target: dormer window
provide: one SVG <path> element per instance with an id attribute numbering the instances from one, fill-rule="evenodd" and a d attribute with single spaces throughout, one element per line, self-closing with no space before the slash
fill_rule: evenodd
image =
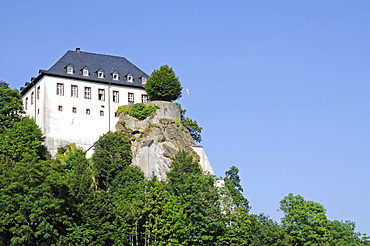
<path id="1" fill-rule="evenodd" d="M 112 76 L 113 80 L 114 80 L 118 81 L 119 79 L 119 75 L 117 71 L 114 71 L 112 74 Z"/>
<path id="2" fill-rule="evenodd" d="M 132 74 L 130 73 L 126 75 L 127 81 L 128 82 L 134 82 L 134 78 Z"/>
<path id="3" fill-rule="evenodd" d="M 141 79 L 142 84 L 146 84 L 147 80 L 147 79 L 144 75 Z"/>
<path id="4" fill-rule="evenodd" d="M 89 75 L 89 69 L 86 67 L 85 66 L 82 70 L 82 72 L 83 76 L 84 76 L 88 77 Z"/>
<path id="5" fill-rule="evenodd" d="M 69 64 L 66 68 L 67 72 L 67 74 L 73 74 L 74 70 L 73 72 L 73 66 Z"/>
<path id="6" fill-rule="evenodd" d="M 100 68 L 97 72 L 98 78 L 104 78 L 104 71 L 101 69 Z"/>

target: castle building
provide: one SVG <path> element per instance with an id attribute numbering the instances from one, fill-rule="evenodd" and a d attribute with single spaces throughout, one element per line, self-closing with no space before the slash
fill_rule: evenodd
<path id="1" fill-rule="evenodd" d="M 21 94 L 23 98 L 24 108 L 27 115 L 35 120 L 42 130 L 45 137 L 45 144 L 51 155 L 55 156 L 59 147 L 73 143 L 87 151 L 97 141 L 100 136 L 109 131 L 114 131 L 119 116 L 115 115 L 118 106 L 144 102 L 148 100 L 144 87 L 148 75 L 125 58 L 121 57 L 83 52 L 78 48 L 74 51 L 68 51 L 48 70 L 40 70 L 38 76 L 32 79 L 21 88 Z M 88 151 L 87 156 L 91 155 L 93 151 Z"/>

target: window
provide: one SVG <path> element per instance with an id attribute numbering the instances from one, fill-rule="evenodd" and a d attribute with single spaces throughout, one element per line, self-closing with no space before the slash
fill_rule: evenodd
<path id="1" fill-rule="evenodd" d="M 114 71 L 116 72 L 113 72 L 112 76 L 113 80 L 119 80 L 119 76 L 118 72 Z"/>
<path id="2" fill-rule="evenodd" d="M 85 66 L 83 69 L 83 76 L 87 76 L 88 78 L 89 74 L 89 71 Z"/>
<path id="3" fill-rule="evenodd" d="M 85 87 L 84 94 L 85 99 L 91 99 L 91 87 Z"/>
<path id="4" fill-rule="evenodd" d="M 38 86 L 37 89 L 37 99 L 41 98 L 40 97 L 40 86 Z"/>
<path id="5" fill-rule="evenodd" d="M 104 116 L 104 111 L 102 109 L 100 112 L 100 116 Z"/>
<path id="6" fill-rule="evenodd" d="M 128 102 L 129 104 L 133 104 L 134 102 L 134 93 L 128 93 Z"/>
<path id="7" fill-rule="evenodd" d="M 119 100 L 119 92 L 117 91 L 113 91 L 113 102 L 117 102 L 118 104 Z"/>
<path id="8" fill-rule="evenodd" d="M 141 81 L 142 79 L 142 84 L 146 84 L 147 80 L 147 78 L 146 77 L 142 77 Z"/>
<path id="9" fill-rule="evenodd" d="M 37 114 L 41 113 L 40 112 L 39 108 L 38 110 L 37 108 Z"/>
<path id="10" fill-rule="evenodd" d="M 34 92 L 32 92 L 31 95 L 31 106 L 34 102 Z"/>
<path id="11" fill-rule="evenodd" d="M 89 115 L 90 115 L 90 109 L 86 109 L 86 114 Z"/>
<path id="12" fill-rule="evenodd" d="M 127 82 L 133 82 L 133 76 L 131 75 L 127 75 Z"/>
<path id="13" fill-rule="evenodd" d="M 71 88 L 71 97 L 78 97 L 77 91 L 78 93 L 77 89 L 77 85 L 72 85 Z"/>
<path id="14" fill-rule="evenodd" d="M 119 117 L 119 113 L 118 115 L 116 111 L 115 113 L 115 117 Z"/>
<path id="15" fill-rule="evenodd" d="M 104 71 L 101 69 L 99 69 L 97 73 L 98 74 L 98 78 L 104 78 Z"/>
<path id="16" fill-rule="evenodd" d="M 63 96 L 64 94 L 64 85 L 60 83 L 57 83 L 57 95 L 59 95 Z"/>
<path id="17" fill-rule="evenodd" d="M 58 107 L 58 111 L 62 111 L 63 109 L 63 108 L 60 104 Z"/>
<path id="18" fill-rule="evenodd" d="M 72 107 L 72 113 L 76 113 L 77 111 L 76 107 Z"/>
<path id="19" fill-rule="evenodd" d="M 73 69 L 72 65 L 68 65 L 67 68 L 67 74 L 73 74 Z"/>
<path id="20" fill-rule="evenodd" d="M 105 99 L 105 90 L 103 89 L 98 89 L 98 100 L 100 100 L 104 101 Z"/>
<path id="21" fill-rule="evenodd" d="M 148 95 L 144 94 L 141 95 L 142 102 L 148 102 Z"/>
<path id="22" fill-rule="evenodd" d="M 28 107 L 28 97 L 26 97 L 25 102 L 25 108 L 27 111 Z"/>

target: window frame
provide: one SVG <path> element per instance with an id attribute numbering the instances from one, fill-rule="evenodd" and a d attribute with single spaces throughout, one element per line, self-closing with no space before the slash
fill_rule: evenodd
<path id="1" fill-rule="evenodd" d="M 77 113 L 77 108 L 76 107 L 72 107 L 72 113 Z"/>
<path id="2" fill-rule="evenodd" d="M 63 111 L 63 106 L 62 105 L 58 105 L 58 111 L 61 111 L 59 112 Z"/>
<path id="3" fill-rule="evenodd" d="M 104 116 L 104 110 L 100 110 L 100 116 Z"/>
<path id="4" fill-rule="evenodd" d="M 77 98 L 78 96 L 78 86 L 76 85 L 71 85 L 71 97 L 73 97 Z M 74 92 L 73 88 L 77 89 L 75 90 L 75 94 L 74 96 Z"/>
<path id="5" fill-rule="evenodd" d="M 57 83 L 57 90 L 56 94 L 60 96 L 64 96 L 64 83 Z M 60 89 L 59 87 L 60 85 Z"/>
<path id="6" fill-rule="evenodd" d="M 149 100 L 149 98 L 147 94 L 141 94 L 141 99 L 142 103 L 150 101 Z M 146 100 L 143 99 L 146 98 Z"/>
<path id="7" fill-rule="evenodd" d="M 37 99 L 41 98 L 40 97 L 40 93 L 41 89 L 39 85 L 37 88 Z"/>
<path id="8" fill-rule="evenodd" d="M 98 100 L 101 101 L 105 101 L 105 89 L 98 88 Z M 102 94 L 100 93 L 102 90 L 103 93 Z M 100 95 L 102 95 L 102 100 L 100 96 Z"/>
<path id="9" fill-rule="evenodd" d="M 128 92 L 128 101 L 129 105 L 130 103 L 134 103 L 134 93 L 130 92 Z M 130 100 L 131 98 L 131 94 L 132 96 L 132 101 Z"/>
<path id="10" fill-rule="evenodd" d="M 84 87 L 84 98 L 87 99 L 91 99 L 92 95 L 91 94 L 91 87 Z M 87 90 L 89 94 L 89 97 L 86 96 L 87 92 L 86 94 Z"/>
<path id="11" fill-rule="evenodd" d="M 113 91 L 112 96 L 112 98 L 113 102 L 118 103 L 119 103 L 119 91 Z"/>
<path id="12" fill-rule="evenodd" d="M 89 115 L 90 115 L 91 112 L 90 109 L 86 109 L 86 114 Z"/>

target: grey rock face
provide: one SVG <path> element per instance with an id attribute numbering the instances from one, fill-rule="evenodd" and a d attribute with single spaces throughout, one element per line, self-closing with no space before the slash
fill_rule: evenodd
<path id="1" fill-rule="evenodd" d="M 166 179 L 166 174 L 170 169 L 171 158 L 174 157 L 179 150 L 183 149 L 190 153 L 199 160 L 205 172 L 214 175 L 212 168 L 204 151 L 200 146 L 194 147 L 194 141 L 189 132 L 186 128 L 178 124 L 180 117 L 180 109 L 177 104 L 170 102 L 156 101 L 146 103 L 156 105 L 160 107 L 152 116 L 140 121 L 128 115 L 121 114 L 118 122 L 116 126 L 116 130 L 125 133 L 131 140 L 132 158 L 132 164 L 139 166 L 147 178 L 151 178 L 154 174 L 160 180 Z"/>

